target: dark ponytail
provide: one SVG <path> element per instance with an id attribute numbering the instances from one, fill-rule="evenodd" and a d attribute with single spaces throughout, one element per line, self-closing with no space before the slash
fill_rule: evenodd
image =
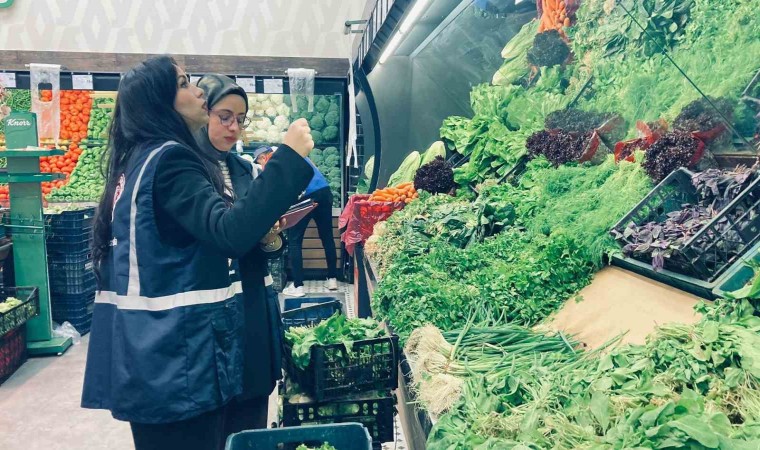
<path id="1" fill-rule="evenodd" d="M 190 130 L 181 116 L 174 108 L 174 103 L 177 92 L 177 63 L 171 56 L 159 56 L 148 59 L 126 73 L 120 81 L 113 119 L 110 126 L 108 148 L 101 161 L 101 170 L 105 179 L 105 188 L 99 203 L 94 225 L 93 253 L 95 272 L 99 274 L 100 265 L 110 251 L 112 214 L 114 194 L 120 177 L 125 171 L 128 163 L 138 149 L 144 148 L 148 144 L 159 146 L 167 141 L 177 141 L 201 160 L 207 172 L 208 177 L 219 194 L 224 196 L 223 181 L 221 171 L 215 158 L 200 149 Z"/>

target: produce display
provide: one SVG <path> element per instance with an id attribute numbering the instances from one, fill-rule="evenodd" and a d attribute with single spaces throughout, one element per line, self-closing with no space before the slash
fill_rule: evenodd
<path id="1" fill-rule="evenodd" d="M 330 96 L 316 95 L 313 99 L 313 110 L 309 112 L 309 100 L 304 96 L 300 96 L 296 98 L 297 106 L 297 112 L 291 112 L 290 120 L 292 121 L 302 118 L 307 120 L 312 131 L 312 136 L 316 145 L 329 144 L 337 144 L 340 139 L 340 97 L 336 96 Z M 293 99 L 288 95 L 285 100 L 287 104 Z"/>
<path id="2" fill-rule="evenodd" d="M 251 122 L 246 131 L 250 131 L 249 138 L 256 142 L 271 143 L 280 143 L 291 122 L 290 117 L 291 108 L 285 102 L 285 95 L 281 94 L 249 94 L 248 101 L 248 117 Z"/>
<path id="3" fill-rule="evenodd" d="M 660 222 L 650 222 L 641 224 L 629 223 L 624 230 L 612 230 L 613 234 L 624 246 L 622 252 L 628 256 L 650 256 L 654 270 L 661 270 L 668 259 L 676 253 L 701 230 L 715 218 L 719 216 L 724 209 L 756 180 L 758 175 L 756 168 L 749 169 L 740 167 L 733 171 L 714 169 L 694 174 L 691 181 L 698 195 L 697 201 L 692 204 L 683 204 L 681 210 L 675 210 L 664 215 L 664 220 Z M 732 225 L 743 220 L 742 216 L 748 212 L 740 208 L 729 216 L 721 219 L 717 226 L 719 235 L 729 237 L 721 244 L 721 252 L 727 254 L 736 253 L 739 245 L 743 242 L 733 231 Z M 706 233 L 690 245 L 695 248 L 707 251 L 714 242 L 715 236 Z"/>
<path id="4" fill-rule="evenodd" d="M 48 197 L 48 201 L 69 202 L 93 202 L 99 200 L 105 186 L 105 180 L 102 174 L 101 167 L 101 161 L 108 145 L 104 142 L 96 142 L 82 141 L 78 148 L 81 152 L 76 166 L 70 175 L 68 184 L 52 191 Z"/>
<path id="5" fill-rule="evenodd" d="M 390 186 L 386 188 L 377 190 L 370 196 L 369 201 L 374 202 L 390 202 L 394 203 L 396 202 L 400 203 L 402 202 L 407 204 L 420 196 L 416 191 L 412 182 L 406 182 L 395 186 Z"/>
<path id="6" fill-rule="evenodd" d="M 333 207 L 339 208 L 341 203 L 341 160 L 339 150 L 335 147 L 328 147 L 323 149 L 315 148 L 309 156 L 310 159 L 321 173 L 324 175 L 329 184 L 330 188 L 333 193 Z"/>
<path id="7" fill-rule="evenodd" d="M 381 279 L 373 298 L 373 312 L 388 322 L 403 340 L 417 327 L 432 324 L 445 331 L 462 326 L 472 313 L 477 322 L 500 323 L 504 321 L 532 325 L 541 321 L 590 282 L 592 274 L 603 265 L 603 257 L 620 249 L 608 231 L 651 190 L 652 185 L 639 163 L 616 163 L 610 154 L 603 163 L 597 166 L 566 165 L 555 168 L 542 156 L 531 161 L 516 186 L 484 184 L 475 200 L 465 190 L 457 196 L 421 194 L 419 199 L 374 228 L 377 236 L 368 243 L 367 251 L 376 263 Z"/>
<path id="8" fill-rule="evenodd" d="M 344 344 L 349 353 L 354 341 L 387 336 L 385 331 L 378 322 L 372 319 L 347 319 L 345 315 L 336 312 L 333 316 L 313 327 L 290 327 L 285 334 L 285 341 L 291 351 L 291 357 L 297 368 L 306 369 L 309 365 L 311 357 L 311 348 L 315 345 Z"/>
<path id="9" fill-rule="evenodd" d="M 457 372 L 458 362 L 450 375 L 445 369 L 440 374 L 456 377 L 461 386 L 461 397 L 435 425 L 428 439 L 427 448 L 433 450 L 459 448 L 569 449 L 676 448 L 751 449 L 760 445 L 759 413 L 760 371 L 757 364 L 760 339 L 757 304 L 760 288 L 757 278 L 753 284 L 729 299 L 696 307 L 702 319 L 694 325 L 669 324 L 661 326 L 648 337 L 646 344 L 617 346 L 611 341 L 601 351 L 583 352 L 575 347 L 575 355 L 550 350 L 509 368 L 511 346 L 521 341 L 492 333 L 487 353 L 469 352 L 439 362 L 465 360 L 468 368 L 492 363 L 496 367 L 485 376 Z M 519 348 L 527 354 L 539 344 Z M 462 342 L 469 338 L 466 328 L 462 333 Z M 492 355 L 504 355 L 501 363 Z"/>
<path id="10" fill-rule="evenodd" d="M 757 448 L 760 442 L 757 352 L 760 284 L 757 280 L 727 300 L 697 307 L 702 318 L 694 325 L 662 325 L 641 345 L 619 345 L 619 337 L 590 352 L 570 336 L 540 332 L 547 318 L 591 282 L 591 277 L 622 249 L 614 239 L 630 239 L 623 252 L 649 258 L 657 268 L 723 210 L 725 219 L 695 247 L 706 248 L 721 236 L 727 241 L 714 251 L 736 255 L 731 234 L 740 215 L 756 216 L 744 205 L 726 217 L 727 205 L 756 180 L 756 169 L 715 170 L 711 152 L 741 147 L 756 133 L 760 107 L 754 88 L 746 87 L 760 67 L 749 55 L 760 54 L 760 21 L 754 1 L 567 1 L 541 0 L 538 19 L 526 24 L 501 51 L 504 62 L 489 85 L 474 86 L 470 94 L 471 117 L 445 118 L 439 136 L 465 162 L 454 170 L 455 183 L 477 189 L 459 189 L 455 195 L 420 193 L 421 197 L 376 226 L 365 247 L 379 281 L 372 297 L 372 313 L 388 323 L 405 344 L 417 403 L 438 419 L 427 441 L 428 449 L 494 449 Z M 636 223 L 613 237 L 609 231 L 663 180 L 681 167 L 698 168 L 692 181 L 697 201 L 673 200 L 676 210 L 654 223 Z M 392 181 L 421 170 L 420 156 L 413 151 L 404 161 Z"/>

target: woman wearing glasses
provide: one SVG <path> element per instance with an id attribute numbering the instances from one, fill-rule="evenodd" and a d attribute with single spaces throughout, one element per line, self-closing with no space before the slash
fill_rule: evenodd
<path id="1" fill-rule="evenodd" d="M 284 138 L 285 148 L 270 161 L 268 171 L 247 186 L 247 195 L 232 199 L 225 190 L 219 163 L 200 147 L 192 134 L 208 124 L 210 119 L 204 95 L 171 57 L 150 58 L 125 74 L 121 80 L 109 136 L 106 185 L 94 223 L 93 258 L 98 280 L 83 388 L 82 407 L 109 410 L 115 419 L 130 422 L 136 450 L 208 450 L 222 447 L 225 406 L 243 392 L 242 357 L 244 311 L 237 294 L 257 287 L 244 276 L 241 284 L 229 275 L 228 258 L 240 258 L 242 271 L 272 227 L 308 184 L 312 169 L 303 160 L 314 146 L 306 120 L 294 121 Z"/>
<path id="2" fill-rule="evenodd" d="M 243 292 L 240 296 L 244 307 L 243 393 L 228 404 L 225 416 L 225 435 L 249 429 L 266 428 L 269 396 L 281 374 L 281 331 L 279 327 L 279 307 L 277 298 L 270 296 L 265 285 L 265 278 L 268 278 L 267 259 L 279 256 L 283 249 L 283 239 L 274 228 L 264 239 L 261 246 L 243 257 L 231 262 L 230 273 L 243 279 Z M 252 164 L 232 151 L 248 123 L 246 116 L 248 105 L 246 92 L 226 75 L 212 74 L 201 78 L 197 84 L 204 91 L 209 111 L 209 123 L 196 134 L 196 139 L 203 150 L 218 160 L 223 175 L 226 192 L 233 200 L 245 196 L 254 177 Z"/>

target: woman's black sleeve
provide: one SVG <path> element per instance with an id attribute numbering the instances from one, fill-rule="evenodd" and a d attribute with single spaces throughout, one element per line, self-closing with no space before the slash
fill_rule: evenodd
<path id="1" fill-rule="evenodd" d="M 254 249 L 277 221 L 297 199 L 307 186 L 313 175 L 313 169 L 299 154 L 282 144 L 268 163 L 265 171 L 252 182 L 247 195 L 236 200 L 233 206 L 228 206 L 214 188 L 199 158 L 183 147 L 179 146 L 166 150 L 158 163 L 153 195 L 159 217 L 169 217 L 196 239 L 214 247 L 229 257 L 240 257 Z"/>

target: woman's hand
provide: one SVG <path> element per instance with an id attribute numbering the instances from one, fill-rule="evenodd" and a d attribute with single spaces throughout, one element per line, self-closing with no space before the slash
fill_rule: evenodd
<path id="1" fill-rule="evenodd" d="M 286 224 L 286 219 L 283 218 L 278 221 L 270 230 L 260 242 L 264 245 L 269 245 L 274 242 L 276 242 L 278 238 L 280 233 Z"/>
<path id="2" fill-rule="evenodd" d="M 306 119 L 302 118 L 292 123 L 283 139 L 283 143 L 291 148 L 304 158 L 308 157 L 314 147 L 314 142 L 312 137 L 310 128 Z"/>

